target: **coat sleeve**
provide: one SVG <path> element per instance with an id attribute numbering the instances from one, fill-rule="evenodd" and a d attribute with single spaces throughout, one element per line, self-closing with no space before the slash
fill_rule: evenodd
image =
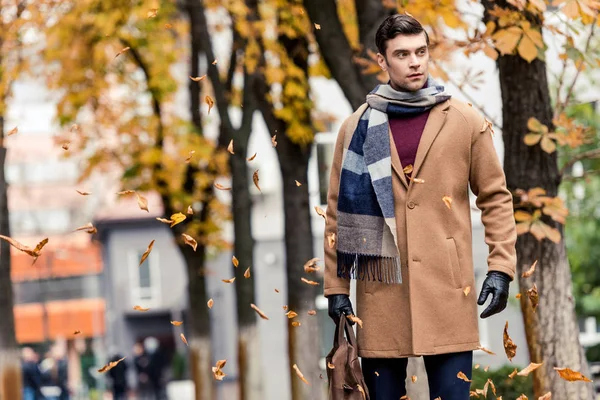
<path id="1" fill-rule="evenodd" d="M 481 219 L 484 226 L 485 236 L 485 241 L 489 248 L 488 263 L 488 271 L 499 271 L 508 274 L 513 281 L 516 269 L 516 252 L 515 245 L 517 236 L 514 217 L 512 195 L 506 186 L 506 178 L 494 147 L 491 128 L 487 124 L 483 116 L 477 115 L 472 124 L 471 158 L 470 169 L 470 188 L 477 197 L 476 204 L 481 211 Z"/>
<path id="2" fill-rule="evenodd" d="M 324 282 L 324 294 L 326 297 L 330 295 L 339 294 L 349 295 L 350 291 L 350 283 L 348 279 L 340 278 L 337 275 L 337 256 L 336 252 L 337 244 L 337 213 L 338 193 L 340 176 L 343 157 L 345 134 L 349 122 L 347 119 L 342 125 L 338 134 L 335 146 L 328 189 L 326 215 L 327 216 L 324 237 L 324 255 L 325 259 Z M 335 234 L 336 242 L 334 246 L 330 248 L 328 238 L 331 234 Z"/>

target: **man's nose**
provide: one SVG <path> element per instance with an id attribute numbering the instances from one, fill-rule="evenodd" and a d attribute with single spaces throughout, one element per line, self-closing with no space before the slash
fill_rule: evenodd
<path id="1" fill-rule="evenodd" d="M 409 65 L 412 67 L 415 66 L 419 66 L 419 60 L 415 53 L 410 56 L 410 61 Z"/>

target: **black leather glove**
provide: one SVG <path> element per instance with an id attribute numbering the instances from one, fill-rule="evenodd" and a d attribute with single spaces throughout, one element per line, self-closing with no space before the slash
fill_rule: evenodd
<path id="1" fill-rule="evenodd" d="M 510 277 L 505 273 L 497 271 L 489 271 L 483 283 L 481 292 L 477 303 L 481 306 L 485 303 L 489 295 L 492 294 L 492 300 L 489 306 L 481 313 L 480 317 L 483 319 L 500 312 L 506 308 L 508 296 L 509 296 L 509 289 Z"/>
<path id="2" fill-rule="evenodd" d="M 342 314 L 349 315 L 354 315 L 352 305 L 348 295 L 342 294 L 337 294 L 328 296 L 328 314 L 337 325 L 339 319 Z M 354 322 L 350 320 L 347 321 L 352 325 L 354 325 Z"/>

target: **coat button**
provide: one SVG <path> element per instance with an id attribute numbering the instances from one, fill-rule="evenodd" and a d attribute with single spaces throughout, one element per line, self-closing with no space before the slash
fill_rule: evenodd
<path id="1" fill-rule="evenodd" d="M 415 203 L 411 201 L 411 203 L 410 201 L 407 205 L 409 209 L 414 209 L 415 207 Z"/>

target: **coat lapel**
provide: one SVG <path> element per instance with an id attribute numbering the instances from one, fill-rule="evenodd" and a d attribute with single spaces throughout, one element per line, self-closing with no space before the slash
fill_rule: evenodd
<path id="1" fill-rule="evenodd" d="M 394 141 L 393 135 L 390 127 L 389 131 L 390 143 L 390 147 L 391 159 L 392 169 L 398 176 L 401 182 L 407 190 L 408 188 L 408 183 L 405 175 L 403 171 L 403 167 L 400 159 L 398 154 L 396 145 Z"/>
<path id="2" fill-rule="evenodd" d="M 419 143 L 412 175 L 412 177 L 418 177 L 418 173 L 432 144 L 443 126 L 447 115 L 447 111 L 449 107 L 450 101 L 446 100 L 432 108 L 426 123 Z"/>

